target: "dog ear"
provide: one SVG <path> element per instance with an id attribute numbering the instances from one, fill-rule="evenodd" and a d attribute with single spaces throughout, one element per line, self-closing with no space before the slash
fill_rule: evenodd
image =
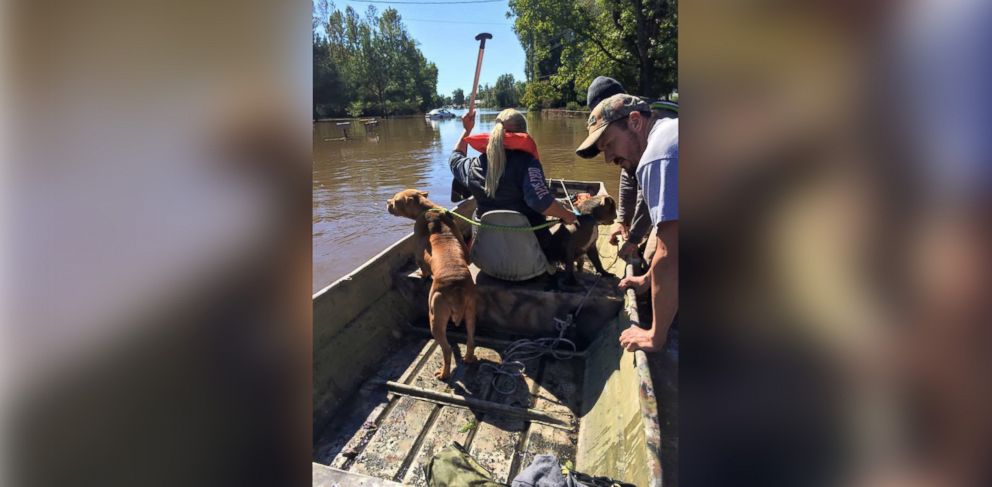
<path id="1" fill-rule="evenodd" d="M 423 197 L 427 197 L 429 193 L 426 191 L 418 191 L 418 194 Z"/>

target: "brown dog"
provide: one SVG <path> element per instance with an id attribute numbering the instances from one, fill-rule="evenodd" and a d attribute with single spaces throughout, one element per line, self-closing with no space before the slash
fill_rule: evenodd
<path id="1" fill-rule="evenodd" d="M 575 206 L 579 213 L 576 224 L 570 225 L 559 225 L 554 233 L 548 251 L 548 256 L 551 261 L 565 263 L 565 284 L 571 285 L 576 283 L 574 272 L 576 267 L 581 268 L 583 258 L 588 256 L 598 274 L 605 275 L 609 273 L 603 268 L 596 246 L 598 235 L 598 225 L 606 225 L 612 222 L 616 217 L 616 202 L 611 196 L 602 195 L 584 198 Z"/>
<path id="2" fill-rule="evenodd" d="M 430 326 L 432 335 L 443 351 L 443 366 L 434 375 L 443 381 L 450 376 L 452 350 L 446 338 L 446 328 L 450 320 L 457 326 L 464 320 L 467 331 L 466 353 L 463 359 L 466 364 L 476 362 L 474 351 L 474 336 L 476 316 L 477 289 L 468 267 L 468 249 L 452 216 L 444 211 L 427 211 L 438 206 L 426 198 L 429 193 L 410 189 L 399 192 L 386 202 L 390 214 L 415 220 L 414 237 L 416 241 L 415 259 L 424 276 L 433 278 L 428 300 Z"/>

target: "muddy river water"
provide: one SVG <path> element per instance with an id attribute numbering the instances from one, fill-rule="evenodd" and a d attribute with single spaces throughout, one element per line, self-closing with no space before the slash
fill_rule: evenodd
<path id="1" fill-rule="evenodd" d="M 428 191 L 433 202 L 449 207 L 451 176 L 447 160 L 462 129 L 460 119 L 429 121 L 419 117 L 380 120 L 376 128 L 367 130 L 358 122 L 351 122 L 347 129 L 348 139 L 342 140 L 342 127 L 333 122 L 315 122 L 313 136 L 313 288 L 315 292 L 347 274 L 412 230 L 412 221 L 389 215 L 385 208 L 385 201 L 399 190 L 410 188 Z M 585 118 L 545 118 L 537 113 L 528 113 L 529 132 L 537 143 L 547 178 L 556 178 L 603 181 L 614 197 L 619 179 L 618 168 L 605 163 L 602 158 L 584 160 L 574 155 L 574 149 L 585 136 Z M 497 111 L 480 110 L 474 132 L 492 130 Z M 478 155 L 474 150 L 469 149 L 470 155 Z"/>

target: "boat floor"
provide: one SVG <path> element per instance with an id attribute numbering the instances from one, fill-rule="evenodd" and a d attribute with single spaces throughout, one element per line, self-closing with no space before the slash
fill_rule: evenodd
<path id="1" fill-rule="evenodd" d="M 441 382 L 433 376 L 442 361 L 440 348 L 433 339 L 412 339 L 402 343 L 397 350 L 384 351 L 382 367 L 341 410 L 347 412 L 336 417 L 315 443 L 315 462 L 330 466 L 337 476 L 353 475 L 356 481 L 368 476 L 409 485 L 426 485 L 424 467 L 434 454 L 452 441 L 458 441 L 493 474 L 496 481 L 508 483 L 539 454 L 553 454 L 562 462 L 575 461 L 583 372 L 582 357 L 560 360 L 549 356 L 527 362 L 527 371 L 512 394 L 504 394 L 493 389 L 493 369 L 482 365 L 499 363 L 501 344 L 478 339 L 476 351 L 479 363 L 465 365 L 461 358 L 466 350 L 463 343 L 456 347 L 451 379 Z M 448 393 L 519 408 L 528 408 L 563 420 L 558 424 L 542 420 L 541 415 L 511 416 L 483 407 L 462 407 L 445 400 L 425 399 L 406 393 L 394 393 L 387 389 L 386 381 L 394 381 L 423 390 Z M 502 382 L 500 389 L 508 389 Z"/>

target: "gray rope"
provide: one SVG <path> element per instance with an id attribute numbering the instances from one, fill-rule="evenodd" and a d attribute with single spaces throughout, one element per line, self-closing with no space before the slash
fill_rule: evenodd
<path id="1" fill-rule="evenodd" d="M 573 341 L 563 337 L 567 330 L 572 324 L 573 319 L 571 315 L 566 321 L 555 317 L 555 325 L 558 331 L 558 337 L 531 339 L 521 339 L 513 342 L 503 351 L 501 363 L 497 365 L 486 363 L 482 364 L 482 368 L 488 368 L 493 370 L 492 386 L 496 391 L 506 395 L 514 393 L 518 387 L 518 378 L 523 376 L 526 366 L 524 362 L 542 357 L 546 355 L 550 355 L 559 360 L 565 360 L 573 357 L 577 351 L 577 346 Z M 562 344 L 570 346 L 571 350 L 560 348 Z"/>

